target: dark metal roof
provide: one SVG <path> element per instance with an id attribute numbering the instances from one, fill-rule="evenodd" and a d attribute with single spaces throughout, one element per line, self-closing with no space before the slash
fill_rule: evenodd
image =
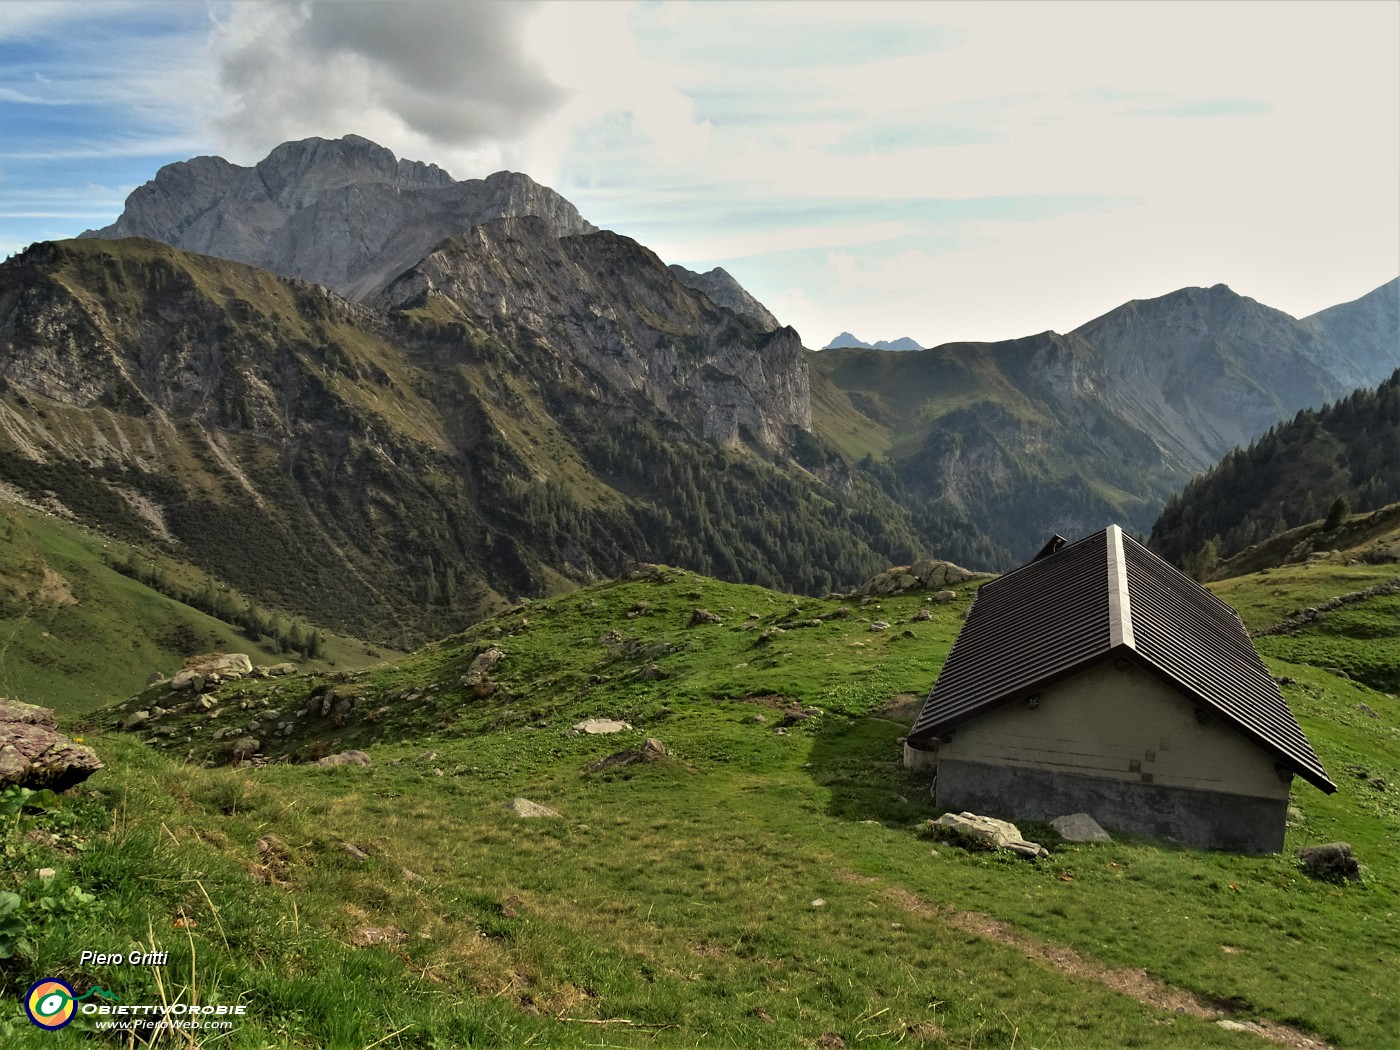
<path id="1" fill-rule="evenodd" d="M 1112 525 L 983 586 L 909 737 L 924 742 L 983 712 L 1027 696 L 1112 655 L 1132 655 L 1177 686 L 1324 792 L 1336 790 L 1252 645 L 1241 620 L 1230 607 Z"/>

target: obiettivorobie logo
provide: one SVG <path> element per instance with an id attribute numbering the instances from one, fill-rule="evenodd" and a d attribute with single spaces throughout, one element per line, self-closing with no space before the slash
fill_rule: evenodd
<path id="1" fill-rule="evenodd" d="M 95 995 L 109 1001 L 120 1002 L 119 996 L 105 989 L 94 986 L 81 996 L 77 996 L 71 985 L 61 979 L 46 977 L 33 984 L 24 998 L 25 1010 L 32 1023 L 45 1030 L 55 1031 L 69 1025 L 77 1013 L 77 1004 Z"/>

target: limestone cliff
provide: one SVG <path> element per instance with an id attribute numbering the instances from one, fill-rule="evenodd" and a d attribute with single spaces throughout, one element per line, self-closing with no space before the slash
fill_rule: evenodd
<path id="1" fill-rule="evenodd" d="M 789 446 L 795 429 L 810 429 L 811 411 L 807 369 L 799 337 L 791 328 L 768 329 L 745 315 L 717 307 L 711 299 L 688 288 L 650 251 L 629 239 L 607 231 L 558 239 L 546 222 L 533 217 L 492 221 L 452 239 L 393 282 L 373 302 L 386 309 L 444 303 L 505 342 L 535 347 L 571 364 L 590 386 L 638 392 L 694 437 L 734 446 L 748 438 L 774 448 Z"/>

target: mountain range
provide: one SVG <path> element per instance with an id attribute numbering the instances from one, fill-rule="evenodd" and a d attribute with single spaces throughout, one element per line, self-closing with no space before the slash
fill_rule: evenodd
<path id="1" fill-rule="evenodd" d="M 868 349 L 876 349 L 894 351 L 917 351 L 925 348 L 909 337 L 904 337 L 891 341 L 881 340 L 874 343 L 868 343 L 858 338 L 849 332 L 843 332 L 826 344 L 823 349 L 853 348 Z"/>
<path id="2" fill-rule="evenodd" d="M 1216 285 L 1127 304 L 1070 332 L 901 353 L 859 348 L 811 351 L 722 268 L 703 274 L 667 264 L 634 240 L 591 226 L 565 198 L 514 172 L 466 182 L 351 135 L 283 144 L 251 169 L 208 157 L 168 166 L 132 194 L 119 220 L 76 241 L 35 245 L 0 268 L 0 481 L 27 498 L 213 573 L 256 600 L 344 632 L 405 644 L 461 627 L 517 596 L 540 596 L 618 572 L 634 559 L 666 561 L 725 578 L 812 592 L 851 586 L 886 566 L 931 552 L 982 568 L 1009 568 L 1057 532 L 1073 536 L 1115 519 L 1144 532 L 1184 481 L 1285 418 L 1377 382 L 1400 364 L 1400 281 L 1301 321 Z"/>

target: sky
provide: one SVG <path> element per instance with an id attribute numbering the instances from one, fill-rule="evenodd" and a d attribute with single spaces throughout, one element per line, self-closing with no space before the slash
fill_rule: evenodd
<path id="1" fill-rule="evenodd" d="M 0 256 L 114 221 L 127 194 L 164 164 L 207 153 L 252 165 L 283 140 L 355 133 L 469 179 L 509 167 L 559 190 L 593 223 L 637 239 L 667 261 L 702 270 L 722 265 L 815 349 L 845 329 L 868 341 L 910 336 L 925 346 L 1069 330 L 1124 302 L 1217 283 L 1299 317 L 1360 296 L 1400 274 L 1400 3 L 1372 0 L 967 3 L 512 2 L 220 0 L 8 0 L 0 4 Z"/>

